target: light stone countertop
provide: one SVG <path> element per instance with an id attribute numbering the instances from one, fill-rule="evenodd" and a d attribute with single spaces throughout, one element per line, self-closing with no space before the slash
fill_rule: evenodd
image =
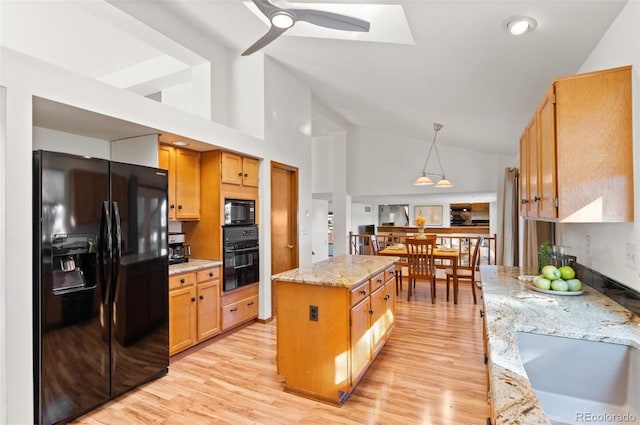
<path id="1" fill-rule="evenodd" d="M 532 388 L 519 355 L 516 338 L 516 331 L 526 332 L 624 344 L 640 348 L 640 318 L 587 285 L 583 286 L 584 294 L 576 296 L 550 295 L 534 291 L 518 280 L 517 275 L 529 274 L 517 267 L 481 266 L 482 289 L 488 341 L 488 364 L 490 380 L 490 389 L 496 425 L 515 424 L 537 425 L 549 422 Z"/>
<path id="2" fill-rule="evenodd" d="M 308 284 L 350 288 L 384 270 L 399 260 L 399 257 L 383 256 L 361 255 L 343 255 L 315 263 L 311 265 L 283 272 L 272 276 L 271 279 L 275 280 Z"/>
<path id="3" fill-rule="evenodd" d="M 207 268 L 222 265 L 222 261 L 216 260 L 209 260 L 189 258 L 189 262 L 172 265 L 169 266 L 169 275 L 172 275 L 196 271 Z"/>

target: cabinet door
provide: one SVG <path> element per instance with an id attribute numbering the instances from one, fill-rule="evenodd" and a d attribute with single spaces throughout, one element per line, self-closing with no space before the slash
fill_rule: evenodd
<path id="1" fill-rule="evenodd" d="M 185 220 L 198 220 L 200 216 L 200 153 L 181 149 L 176 149 L 176 198 L 177 204 L 176 219 Z"/>
<path id="2" fill-rule="evenodd" d="M 187 288 L 173 290 L 169 292 L 169 354 L 172 355 L 191 346 L 196 343 L 196 289 L 192 286 Z"/>
<path id="3" fill-rule="evenodd" d="M 197 325 L 197 337 L 198 341 L 204 340 L 220 333 L 220 329 L 218 317 L 219 280 L 215 280 L 204 283 L 199 283 L 197 286 L 198 304 L 197 311 L 198 320 Z"/>
<path id="4" fill-rule="evenodd" d="M 242 160 L 242 167 L 243 175 L 242 184 L 246 186 L 258 187 L 258 182 L 259 162 L 257 159 L 245 157 Z"/>
<path id="5" fill-rule="evenodd" d="M 538 216 L 546 218 L 555 218 L 557 210 L 555 204 L 557 196 L 556 183 L 556 147 L 555 124 L 555 111 L 554 92 L 552 87 L 547 93 L 537 110 L 539 151 L 538 162 Z"/>
<path id="6" fill-rule="evenodd" d="M 355 385 L 359 378 L 364 372 L 368 366 L 371 356 L 371 338 L 368 332 L 369 324 L 370 297 L 366 297 L 363 301 L 351 308 L 351 324 L 350 328 L 351 346 L 351 385 Z"/>
<path id="7" fill-rule="evenodd" d="M 528 201 L 526 205 L 527 211 L 526 217 L 538 217 L 538 201 L 539 197 L 538 192 L 538 149 L 536 120 L 535 115 L 528 125 L 526 130 L 527 134 L 527 167 L 528 173 L 527 177 L 528 195 Z"/>
<path id="8" fill-rule="evenodd" d="M 632 88 L 631 67 L 622 67 L 559 80 L 556 84 L 556 122 L 558 178 L 558 219 L 571 222 L 634 222 L 634 206 Z"/>
<path id="9" fill-rule="evenodd" d="M 241 185 L 243 180 L 243 176 L 242 157 L 238 155 L 232 154 L 224 151 L 221 155 L 221 183 L 234 184 Z"/>
<path id="10" fill-rule="evenodd" d="M 386 335 L 387 339 L 390 335 L 390 332 L 395 325 L 395 313 L 396 315 L 395 306 L 396 299 L 395 284 L 395 278 L 386 282 L 384 289 L 385 289 L 385 315 Z"/>
<path id="11" fill-rule="evenodd" d="M 520 215 L 526 217 L 528 212 L 527 205 L 529 201 L 528 172 L 529 174 L 528 163 L 528 143 L 527 136 L 528 132 L 527 127 L 523 132 L 520 138 L 520 157 L 519 161 L 520 171 L 519 186 L 520 196 L 519 209 Z"/>
<path id="12" fill-rule="evenodd" d="M 386 340 L 386 333 L 387 327 L 385 314 L 386 310 L 386 298 L 385 300 L 386 293 L 383 286 L 372 292 L 370 299 L 370 329 L 372 348 L 372 354 L 374 355 L 382 348 L 383 344 Z"/>
<path id="13" fill-rule="evenodd" d="M 169 220 L 175 220 L 176 205 L 175 180 L 175 151 L 172 147 L 164 145 L 159 145 L 158 160 L 158 168 L 168 169 L 168 203 L 169 207 L 168 216 Z"/>

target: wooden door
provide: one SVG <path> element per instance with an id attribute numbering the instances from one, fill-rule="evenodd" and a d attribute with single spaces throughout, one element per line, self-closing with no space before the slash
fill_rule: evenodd
<path id="1" fill-rule="evenodd" d="M 297 221 L 298 189 L 298 169 L 272 161 L 271 166 L 271 273 L 275 274 L 298 267 L 298 246 L 297 231 L 298 225 Z M 272 283 L 272 315 L 276 314 L 275 306 L 276 286 Z"/>

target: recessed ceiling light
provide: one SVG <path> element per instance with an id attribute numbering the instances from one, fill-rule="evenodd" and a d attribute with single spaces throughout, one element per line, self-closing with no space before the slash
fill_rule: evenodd
<path id="1" fill-rule="evenodd" d="M 532 18 L 524 16 L 515 16 L 509 18 L 505 20 L 503 24 L 504 28 L 508 31 L 513 35 L 520 35 L 532 30 L 536 28 L 537 22 Z"/>
<path id="2" fill-rule="evenodd" d="M 179 141 L 173 141 L 172 144 L 178 146 L 188 146 L 189 144 L 187 142 Z"/>

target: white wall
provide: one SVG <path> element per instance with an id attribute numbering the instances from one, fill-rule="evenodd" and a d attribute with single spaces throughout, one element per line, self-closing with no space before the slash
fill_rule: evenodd
<path id="1" fill-rule="evenodd" d="M 334 163 L 333 159 L 334 151 L 334 135 L 325 135 L 327 136 L 316 137 L 312 138 L 312 193 L 316 194 L 320 193 L 327 194 L 333 192 L 333 171 Z"/>
<path id="2" fill-rule="evenodd" d="M 309 89 L 291 74 L 270 58 L 264 59 L 264 140 L 267 147 L 265 158 L 261 165 L 260 178 L 262 183 L 259 189 L 261 203 L 260 214 L 260 238 L 264 241 L 271 241 L 270 224 L 271 220 L 270 207 L 271 192 L 270 187 L 270 162 L 274 161 L 298 168 L 298 197 L 298 239 L 299 265 L 304 266 L 312 263 L 312 241 L 311 228 L 312 224 L 311 169 L 311 94 Z M 270 318 L 271 294 L 271 284 L 262 284 L 260 288 L 260 305 L 259 318 Z M 270 282 L 271 271 L 270 260 L 270 249 L 268 244 L 264 244 L 265 249 L 261 249 L 261 282 Z"/>
<path id="3" fill-rule="evenodd" d="M 635 223 L 597 224 L 559 224 L 556 228 L 557 244 L 569 246 L 569 252 L 577 257 L 578 262 L 586 265 L 636 290 L 640 290 L 640 175 L 640 144 L 638 140 L 640 136 L 640 73 L 640 2 L 630 1 L 602 38 L 580 70 L 580 73 L 632 64 L 633 68 L 632 74 L 633 82 L 633 123 L 634 147 Z M 635 267 L 627 267 L 627 244 L 633 244 L 632 254 L 635 258 Z"/>
<path id="4" fill-rule="evenodd" d="M 111 153 L 110 160 L 123 162 L 151 167 L 158 167 L 158 133 L 120 140 L 112 141 L 110 145 L 111 149 Z"/>
<path id="5" fill-rule="evenodd" d="M 33 150 L 45 150 L 80 155 L 84 155 L 109 160 L 111 155 L 109 141 L 69 133 L 40 127 L 33 126 Z"/>
<path id="6" fill-rule="evenodd" d="M 417 186 L 412 185 L 421 172 L 427 155 L 428 141 L 407 138 L 357 127 L 350 130 L 348 137 L 349 141 L 348 150 L 349 165 L 348 176 L 348 190 L 351 196 L 370 195 L 419 194 L 441 193 L 441 188 Z M 452 147 L 442 143 L 439 137 L 438 148 L 446 176 L 455 186 L 446 190 L 450 193 L 495 192 L 498 180 L 496 163 L 501 156 Z M 432 154 L 426 172 L 440 172 L 437 158 Z"/>
<path id="7" fill-rule="evenodd" d="M 264 156 L 264 143 L 246 134 L 131 93 L 61 69 L 0 46 L 0 85 L 7 87 L 7 111 L 5 157 L 0 156 L 0 168 L 7 177 L 0 205 L 14 205 L 16 208 L 3 208 L 4 218 L 3 223 L 12 223 L 6 227 L 2 242 L 4 246 L 4 257 L 0 259 L 2 279 L 5 283 L 3 308 L 4 314 L 0 315 L 0 329 L 6 329 L 6 333 L 0 336 L 0 346 L 4 347 L 5 362 L 1 365 L 6 371 L 5 380 L 7 391 L 2 392 L 7 410 L 0 418 L 0 423 L 25 424 L 33 422 L 32 319 L 32 233 L 31 206 L 33 119 L 33 96 L 51 100 L 193 139 L 214 143 L 220 147 L 260 157 Z M 105 142 L 105 156 L 109 156 L 109 145 Z"/>
<path id="8" fill-rule="evenodd" d="M 316 262 L 328 259 L 328 222 L 329 202 L 324 200 L 314 200 L 312 202 L 312 252 L 313 250 L 312 262 Z"/>
<path id="9" fill-rule="evenodd" d="M 6 292 L 6 273 L 0 272 L 0 423 L 7 419 L 7 395 L 6 347 L 6 331 L 7 317 L 5 305 L 7 305 Z M 6 178 L 5 173 L 0 172 L 0 270 L 6 270 L 6 266 L 5 259 L 6 257 L 5 244 L 1 242 L 6 240 L 6 229 L 5 200 L 6 196 L 5 191 Z M 6 88 L 0 85 L 0 170 L 4 170 L 6 161 L 6 151 L 5 153 L 6 141 L 7 112 L 6 105 Z"/>
<path id="10" fill-rule="evenodd" d="M 229 104 L 230 114 L 229 118 L 231 126 L 253 136 L 261 139 L 265 137 L 265 121 L 276 119 L 273 115 L 274 111 L 265 110 L 265 75 L 264 54 L 259 52 L 249 56 L 237 56 L 231 63 L 231 68 L 229 88 L 230 94 Z"/>

